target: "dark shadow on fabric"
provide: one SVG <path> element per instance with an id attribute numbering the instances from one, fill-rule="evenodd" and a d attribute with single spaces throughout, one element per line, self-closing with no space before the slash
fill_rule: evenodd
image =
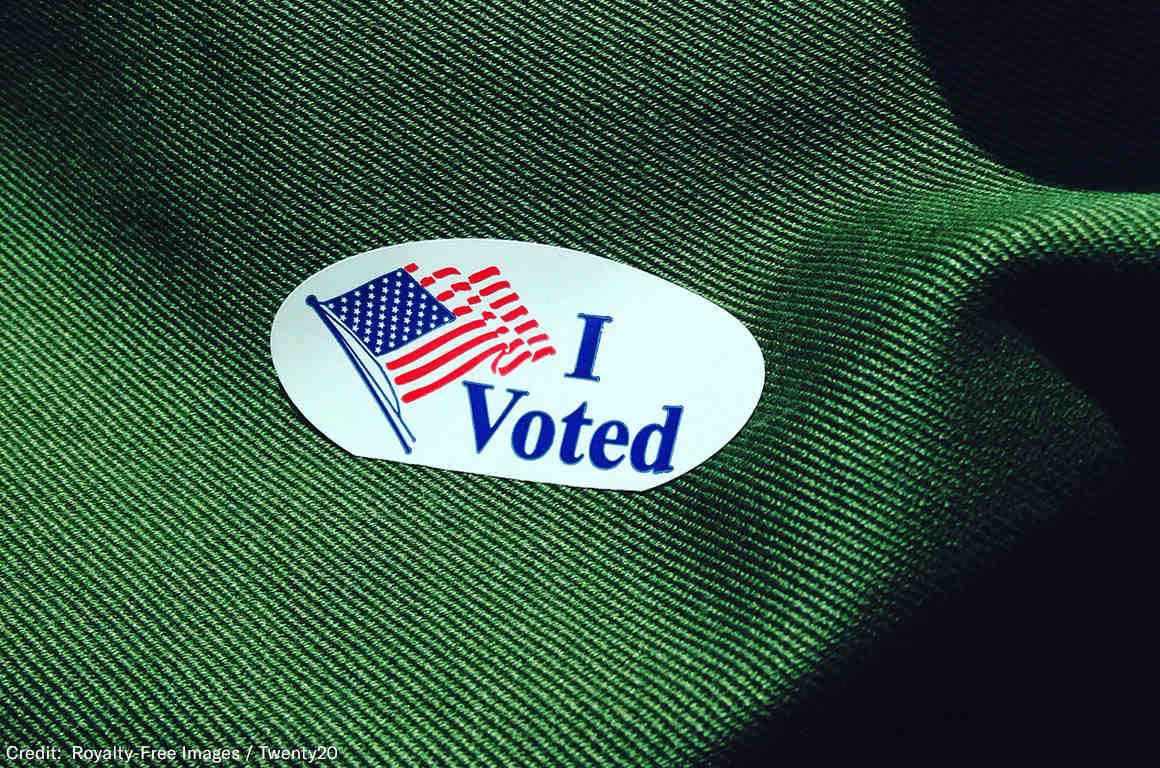
<path id="1" fill-rule="evenodd" d="M 730 766 L 865 764 L 910 765 L 1054 763 L 1061 758 L 1087 758 L 1093 764 L 1117 764 L 1095 758 L 1141 754 L 1151 747 L 1150 711 L 1139 704 L 1141 691 L 1150 689 L 1158 677 L 1148 610 L 1154 591 L 1154 507 L 1141 503 L 1143 487 L 1123 487 L 1097 502 L 1102 508 L 1098 517 L 1090 517 L 1092 498 L 1065 512 L 1061 524 L 1034 536 L 958 590 L 939 597 L 850 666 L 851 672 L 811 691 L 789 714 L 754 727 L 707 764 Z"/>
<path id="2" fill-rule="evenodd" d="M 1160 369 L 1157 365 L 1157 333 L 1160 328 L 1160 275 L 1153 270 L 1112 265 L 1110 258 L 1108 265 L 1062 265 L 1039 269 L 1000 285 L 993 298 L 994 314 L 1023 331 L 1037 348 L 1080 389 L 1094 398 L 1111 420 L 1137 463 L 1155 466 L 1160 452 Z"/>
<path id="3" fill-rule="evenodd" d="M 1160 143 L 1157 139 L 1160 122 L 1160 90 L 1155 84 L 1160 62 L 1160 5 L 1152 0 L 1111 0 L 1107 2 L 1080 2 L 1076 0 L 989 0 L 967 3 L 950 0 L 910 0 L 913 33 L 964 135 L 1002 164 L 1049 184 L 1080 188 L 1148 191 L 1160 189 Z"/>
<path id="4" fill-rule="evenodd" d="M 1139 270 L 1072 266 L 1051 268 L 1011 279 L 996 290 L 989 313 L 1013 332 L 1021 333 L 1072 382 L 1100 404 L 1127 447 L 1129 459 L 1076 493 L 1057 518 L 946 588 L 898 625 L 857 646 L 841 668 L 821 673 L 787 710 L 772 713 L 705 762 L 710 765 L 747 766 L 882 762 L 893 765 L 990 764 L 1017 759 L 1044 765 L 1063 758 L 1113 764 L 1152 750 L 1152 708 L 1143 705 L 1160 676 L 1160 666 L 1152 647 L 1158 533 L 1156 476 L 1160 467 L 1160 410 L 1156 334 L 1160 326 L 1160 276 Z"/>

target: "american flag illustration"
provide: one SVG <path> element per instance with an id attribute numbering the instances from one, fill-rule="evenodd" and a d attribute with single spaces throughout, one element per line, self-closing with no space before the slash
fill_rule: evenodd
<path id="1" fill-rule="evenodd" d="M 415 439 L 402 417 L 402 405 L 419 400 L 456 381 L 483 364 L 501 376 L 556 353 L 549 338 L 496 265 L 467 274 L 452 265 L 423 274 L 413 262 L 328 300 L 307 299 L 341 345 L 408 454 Z"/>

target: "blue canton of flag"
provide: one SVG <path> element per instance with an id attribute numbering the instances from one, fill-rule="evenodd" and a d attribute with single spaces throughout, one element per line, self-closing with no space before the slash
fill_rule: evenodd
<path id="1" fill-rule="evenodd" d="M 357 336 L 375 357 L 389 353 L 442 326 L 455 321 L 456 316 L 406 271 L 401 268 L 366 283 L 346 293 L 321 303 Z"/>

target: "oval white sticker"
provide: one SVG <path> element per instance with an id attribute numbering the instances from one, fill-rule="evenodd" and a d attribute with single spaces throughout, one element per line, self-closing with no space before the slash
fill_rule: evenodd
<path id="1" fill-rule="evenodd" d="M 755 408 L 764 382 L 764 360 L 755 339 L 739 321 L 710 301 L 640 270 L 586 253 L 545 245 L 487 239 L 461 239 L 406 243 L 362 253 L 325 268 L 300 284 L 281 305 L 272 324 L 271 353 L 279 378 L 298 410 L 327 437 L 355 455 L 508 478 L 605 489 L 646 490 L 683 474 L 712 456 L 740 430 Z"/>

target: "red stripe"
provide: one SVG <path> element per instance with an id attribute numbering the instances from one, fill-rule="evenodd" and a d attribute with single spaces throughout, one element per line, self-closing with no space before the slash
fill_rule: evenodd
<path id="1" fill-rule="evenodd" d="M 486 323 L 482 320 L 475 320 L 459 325 L 408 353 L 387 363 L 386 368 L 392 371 L 410 363 L 451 340 L 468 332 L 484 327 Z"/>
<path id="2" fill-rule="evenodd" d="M 471 291 L 471 286 L 466 282 L 458 281 L 451 284 L 448 290 L 441 292 L 436 298 L 440 301 L 445 301 L 458 292 Z M 439 277 L 439 273 L 435 273 L 435 277 Z"/>
<path id="3" fill-rule="evenodd" d="M 506 375 L 516 367 L 532 356 L 529 351 L 525 350 L 513 361 L 509 365 L 498 368 L 498 372 L 502 375 Z"/>
<path id="4" fill-rule="evenodd" d="M 481 296 L 486 296 L 504 288 L 510 288 L 510 282 L 503 280 L 491 284 L 480 290 L 479 292 Z"/>
<path id="5" fill-rule="evenodd" d="M 497 368 L 504 357 L 505 357 L 524 344 L 524 340 L 517 337 L 514 341 L 509 343 L 505 352 L 497 356 L 492 362 L 491 367 L 493 373 L 498 373 Z"/>
<path id="6" fill-rule="evenodd" d="M 502 326 L 471 337 L 440 353 L 435 352 L 450 342 L 487 327 L 487 321 L 498 319 L 495 313 L 484 309 L 480 318 L 459 324 L 404 355 L 385 364 L 386 369 L 396 374 L 395 381 L 400 387 L 446 367 L 477 348 L 507 333 L 509 329 Z M 402 402 L 410 403 L 454 381 L 491 356 L 496 356 L 490 368 L 501 375 L 506 375 L 524 363 L 537 361 L 556 352 L 552 346 L 543 346 L 534 351 L 528 348 L 550 341 L 548 333 L 540 332 L 528 339 L 516 338 L 509 344 L 498 341 L 436 380 L 402 394 Z M 435 297 L 441 302 L 446 302 L 460 292 L 470 292 L 474 283 L 478 292 L 468 296 L 462 306 L 450 308 L 457 318 L 473 312 L 472 307 L 483 302 L 481 297 L 500 296 L 488 306 L 496 311 L 520 300 L 509 282 L 500 278 L 502 273 L 497 266 L 489 266 L 453 283 Z M 419 285 L 427 288 L 446 278 L 464 274 L 454 267 L 443 267 L 422 278 Z M 520 305 L 500 316 L 505 324 L 529 314 L 526 307 Z M 536 320 L 528 319 L 514 327 L 515 334 L 523 334 L 540 327 Z M 508 364 L 498 367 L 498 362 L 524 347 Z M 418 273 L 419 267 L 415 262 L 402 267 L 408 273 Z"/>
<path id="7" fill-rule="evenodd" d="M 470 275 L 469 278 L 470 282 L 477 283 L 483 280 L 501 274 L 497 266 L 491 266 Z"/>
<path id="8" fill-rule="evenodd" d="M 417 367 L 409 369 L 396 377 L 396 384 L 401 386 L 417 379 L 453 360 L 473 348 L 483 343 L 495 339 L 503 329 L 497 329 L 480 334 L 437 357 Z"/>
<path id="9" fill-rule="evenodd" d="M 492 309 L 498 309 L 506 305 L 519 300 L 519 295 L 515 293 L 510 293 L 494 302 L 489 305 Z"/>
<path id="10" fill-rule="evenodd" d="M 432 392 L 453 381 L 469 371 L 492 354 L 504 350 L 505 346 L 502 342 L 489 348 L 446 375 L 431 383 L 403 394 L 401 398 L 404 403 L 409 403 Z"/>
<path id="11" fill-rule="evenodd" d="M 514 319 L 527 314 L 528 312 L 525 307 L 521 306 L 506 314 L 501 316 L 501 319 L 505 322 L 509 322 Z"/>

